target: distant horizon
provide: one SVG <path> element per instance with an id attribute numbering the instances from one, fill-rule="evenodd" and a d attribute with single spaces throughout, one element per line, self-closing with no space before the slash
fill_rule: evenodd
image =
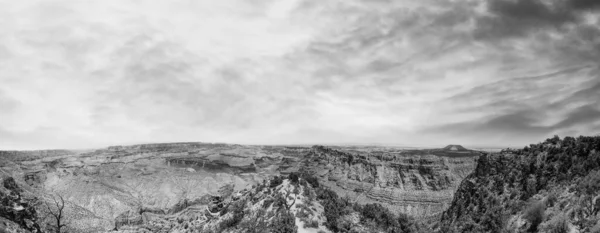
<path id="1" fill-rule="evenodd" d="M 443 148 L 449 145 L 460 145 L 468 149 L 504 149 L 509 148 L 514 149 L 518 149 L 531 143 L 521 146 L 497 146 L 473 145 L 456 143 L 440 144 L 432 144 L 422 145 L 395 143 L 295 143 L 273 144 L 249 144 L 239 143 L 200 141 L 174 141 L 170 142 L 145 142 L 121 144 L 115 144 L 93 147 L 82 147 L 60 148 L 36 148 L 30 149 L 24 148 L 12 149 L 0 148 L 0 151 L 39 151 L 62 150 L 68 150 L 79 151 L 103 149 L 119 146 L 136 146 L 140 145 L 163 144 L 193 143 L 218 144 L 249 146 L 298 146 L 309 147 L 318 145 L 327 146 L 334 146 L 349 147 L 353 146 L 362 147 L 396 147 L 400 148 L 433 149 Z"/>

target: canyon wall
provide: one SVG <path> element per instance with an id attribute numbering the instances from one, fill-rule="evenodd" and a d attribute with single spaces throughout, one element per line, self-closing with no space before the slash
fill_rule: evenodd
<path id="1" fill-rule="evenodd" d="M 266 146 L 250 146 L 202 143 L 173 143 L 124 146 L 115 146 L 93 151 L 38 151 L 0 152 L 3 159 L 0 165 L 0 173 L 5 177 L 14 177 L 20 185 L 45 200 L 50 200 L 50 195 L 61 195 L 66 200 L 66 215 L 71 231 L 97 232 L 147 221 L 158 221 L 168 216 L 193 215 L 194 211 L 205 209 L 211 197 L 218 196 L 221 188 L 226 185 L 233 187 L 234 191 L 246 190 L 276 174 L 288 174 L 293 172 L 308 171 L 316 173 L 323 183 L 343 197 L 348 197 L 360 203 L 381 203 L 395 212 L 400 212 L 419 217 L 429 217 L 438 215 L 452 199 L 452 195 L 461 179 L 472 171 L 473 158 L 452 158 L 430 155 L 414 155 L 402 150 L 383 148 L 346 148 Z"/>
<path id="2" fill-rule="evenodd" d="M 307 156 L 305 167 L 319 176 L 326 185 L 340 194 L 360 203 L 380 203 L 393 211 L 407 214 L 418 218 L 436 216 L 446 209 L 452 200 L 454 192 L 464 177 L 471 173 L 474 167 L 475 157 L 463 157 L 457 158 L 429 155 L 415 155 L 411 153 L 394 152 L 390 151 L 377 153 L 359 152 L 349 152 L 316 146 Z"/>

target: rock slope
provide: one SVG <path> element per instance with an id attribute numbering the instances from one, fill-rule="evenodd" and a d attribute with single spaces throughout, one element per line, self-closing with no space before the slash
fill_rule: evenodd
<path id="1" fill-rule="evenodd" d="M 188 211 L 170 215 L 157 215 L 153 218 L 144 218 L 139 221 L 125 223 L 112 232 L 188 232 L 259 233 L 266 232 L 281 233 L 310 232 L 354 232 L 361 233 L 384 232 L 419 232 L 420 228 L 414 221 L 404 215 L 396 216 L 382 206 L 377 204 L 360 205 L 351 203 L 348 199 L 340 198 L 337 194 L 326 187 L 320 185 L 317 178 L 307 175 L 300 175 L 293 173 L 285 177 L 276 176 L 271 179 L 236 193 L 227 192 L 211 197 L 210 203 L 196 204 L 186 208 L 195 210 L 193 215 Z"/>
<path id="2" fill-rule="evenodd" d="M 556 137 L 548 139 L 542 143 L 534 144 L 519 150 L 506 150 L 501 153 L 479 157 L 475 171 L 462 181 L 448 210 L 444 212 L 440 226 L 439 232 L 554 232 L 558 233 L 593 232 L 600 232 L 600 136 L 594 137 L 567 137 L 563 139 Z"/>
<path id="3" fill-rule="evenodd" d="M 320 146 L 314 146 L 304 162 L 304 168 L 318 175 L 324 184 L 342 196 L 346 196 L 360 203 L 379 203 L 387 207 L 396 213 L 402 213 L 421 218 L 439 215 L 450 204 L 454 191 L 464 177 L 471 172 L 474 166 L 474 157 L 452 158 L 429 155 L 416 155 L 395 151 L 387 151 L 375 153 L 369 152 L 348 152 Z"/>

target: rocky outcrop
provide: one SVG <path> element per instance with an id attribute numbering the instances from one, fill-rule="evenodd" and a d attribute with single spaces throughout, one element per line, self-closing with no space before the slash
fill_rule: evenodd
<path id="1" fill-rule="evenodd" d="M 595 232 L 591 229 L 600 229 L 599 221 L 600 205 L 595 202 L 600 195 L 600 141 L 600 137 L 567 137 L 562 140 L 557 137 L 549 139 L 542 143 L 534 144 L 519 150 L 507 150 L 500 153 L 490 154 L 480 157 L 475 170 L 461 182 L 448 209 L 442 215 L 440 232 L 585 232 Z"/>
<path id="2" fill-rule="evenodd" d="M 315 146 L 307 158 L 304 167 L 308 170 L 319 175 L 325 184 L 337 192 L 361 203 L 369 203 L 374 202 L 382 204 L 396 212 L 404 213 L 417 217 L 425 217 L 440 214 L 450 204 L 454 191 L 466 174 L 470 173 L 474 166 L 474 158 L 448 158 L 431 155 L 413 155 L 386 153 L 352 153 L 320 146 Z"/>
<path id="3" fill-rule="evenodd" d="M 2 184 L 3 186 L 0 190 L 0 218 L 5 219 L 3 221 L 15 223 L 11 225 L 17 225 L 24 230 L 32 232 L 41 232 L 40 227 L 37 222 L 38 218 L 36 209 L 34 207 L 35 199 L 27 199 L 22 195 L 23 190 L 20 188 L 12 177 L 3 178 Z M 19 231 L 17 227 L 12 227 L 14 231 Z M 9 227 L 8 223 L 4 226 Z"/>

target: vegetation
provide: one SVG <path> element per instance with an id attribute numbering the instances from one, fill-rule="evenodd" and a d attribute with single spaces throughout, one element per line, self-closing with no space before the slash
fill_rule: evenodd
<path id="1" fill-rule="evenodd" d="M 534 233 L 543 228 L 547 232 L 550 226 L 555 226 L 551 232 L 559 232 L 571 224 L 584 232 L 589 231 L 598 220 L 596 215 L 600 209 L 600 203 L 594 203 L 594 196 L 600 192 L 600 136 L 590 137 L 566 137 L 562 139 L 556 136 L 537 144 L 532 144 L 520 150 L 504 150 L 500 153 L 480 156 L 474 173 L 468 176 L 456 192 L 451 206 L 442 216 L 439 232 L 495 232 L 512 231 L 519 227 L 510 216 L 522 216 L 529 226 L 527 230 Z M 564 222 L 556 216 L 568 212 Z M 528 206 L 524 203 L 535 203 Z"/>
<path id="2" fill-rule="evenodd" d="M 295 224 L 295 218 L 293 214 L 286 210 L 279 210 L 276 215 L 272 222 L 271 227 L 271 232 L 276 233 L 293 233 L 297 232 L 297 227 Z"/>
<path id="3" fill-rule="evenodd" d="M 324 208 L 324 215 L 327 220 L 325 224 L 327 228 L 334 232 L 347 232 L 352 228 L 356 227 L 344 220 L 344 217 L 353 214 L 358 214 L 362 227 L 366 227 L 371 232 L 379 231 L 388 232 L 418 232 L 418 228 L 412 219 L 405 215 L 397 216 L 386 208 L 379 204 L 369 204 L 363 205 L 352 203 L 348 198 L 341 198 L 333 191 L 323 186 L 319 186 L 317 180 L 309 174 L 303 173 L 301 178 L 315 182 L 318 188 L 315 189 L 317 199 Z"/>
<path id="4" fill-rule="evenodd" d="M 283 179 L 281 176 L 275 176 L 270 180 L 270 184 L 269 187 L 272 188 L 273 188 L 280 185 L 281 183 L 282 185 Z"/>
<path id="5" fill-rule="evenodd" d="M 537 232 L 538 226 L 543 222 L 544 218 L 545 210 L 546 206 L 544 202 L 540 201 L 537 202 L 532 204 L 529 208 L 525 210 L 524 215 L 523 217 L 530 222 L 529 232 Z"/>
<path id="6" fill-rule="evenodd" d="M 0 191 L 0 218 L 5 218 L 17 224 L 24 229 L 33 232 L 41 232 L 41 229 L 38 223 L 38 213 L 35 208 L 37 201 L 36 199 L 32 199 L 24 198 L 22 194 L 23 190 L 18 186 L 12 177 L 7 177 L 2 181 L 3 188 L 9 192 L 5 194 L 1 188 Z"/>
<path id="7" fill-rule="evenodd" d="M 562 213 L 555 216 L 544 225 L 540 226 L 541 230 L 539 231 L 550 233 L 568 233 L 569 231 L 569 227 L 567 218 L 565 214 L 563 213 Z"/>

